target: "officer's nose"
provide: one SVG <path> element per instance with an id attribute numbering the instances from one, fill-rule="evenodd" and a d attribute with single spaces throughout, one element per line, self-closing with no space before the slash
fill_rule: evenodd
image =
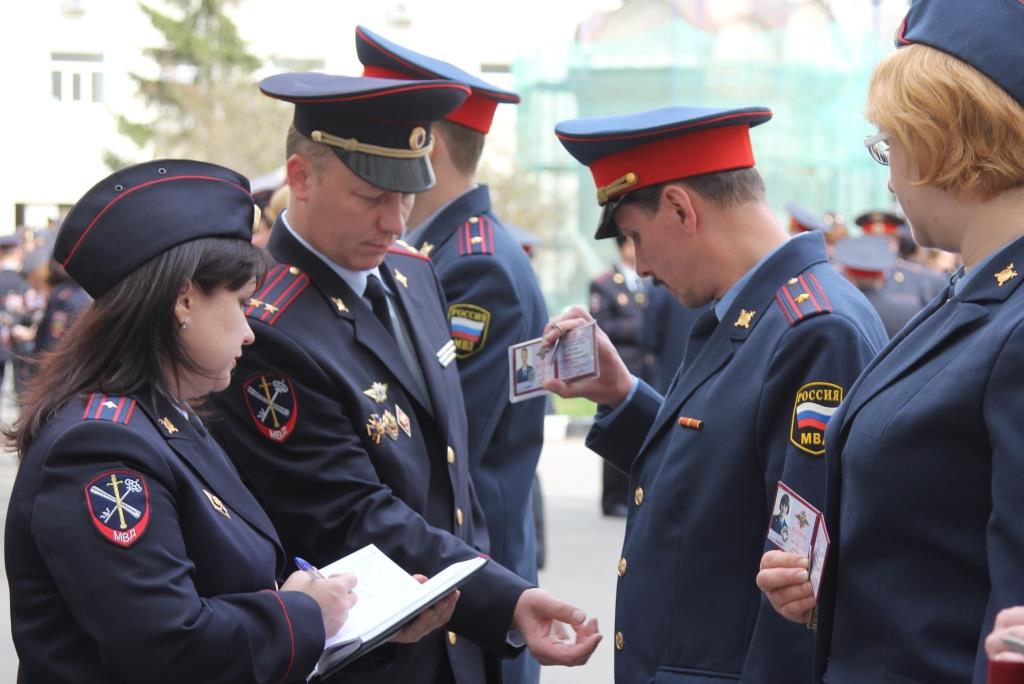
<path id="1" fill-rule="evenodd" d="M 406 199 L 406 194 L 395 192 L 388 192 L 385 200 L 381 206 L 381 213 L 378 224 L 381 230 L 399 237 L 404 233 L 405 223 L 408 213 L 409 204 Z"/>

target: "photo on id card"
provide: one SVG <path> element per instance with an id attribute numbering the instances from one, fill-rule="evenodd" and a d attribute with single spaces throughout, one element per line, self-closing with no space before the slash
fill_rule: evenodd
<path id="1" fill-rule="evenodd" d="M 767 539 L 783 551 L 800 555 L 806 557 L 810 557 L 815 534 L 822 513 L 812 506 L 786 485 L 780 481 L 778 487 L 769 523 Z"/>
<path id="2" fill-rule="evenodd" d="M 513 403 L 546 394 L 543 384 L 549 377 L 568 381 L 599 375 L 596 346 L 596 326 L 593 321 L 565 333 L 552 347 L 543 347 L 543 337 L 511 345 L 508 349 L 509 359 L 509 398 Z"/>

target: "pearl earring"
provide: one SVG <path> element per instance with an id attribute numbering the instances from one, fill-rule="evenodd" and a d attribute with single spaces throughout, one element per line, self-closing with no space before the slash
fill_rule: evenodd
<path id="1" fill-rule="evenodd" d="M 189 325 L 187 321 L 182 321 L 179 326 L 181 330 L 185 330 L 188 329 Z"/>

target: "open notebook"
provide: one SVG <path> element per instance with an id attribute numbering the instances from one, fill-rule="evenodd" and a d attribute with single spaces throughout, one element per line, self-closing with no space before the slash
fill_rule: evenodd
<path id="1" fill-rule="evenodd" d="M 487 563 L 487 558 L 478 557 L 455 563 L 436 574 L 422 585 L 374 545 L 371 544 L 320 569 L 325 576 L 346 573 L 354 574 L 358 581 L 355 591 L 358 600 L 340 631 L 327 639 L 325 650 L 308 679 L 326 676 L 384 643 L 419 614 L 460 586 Z"/>

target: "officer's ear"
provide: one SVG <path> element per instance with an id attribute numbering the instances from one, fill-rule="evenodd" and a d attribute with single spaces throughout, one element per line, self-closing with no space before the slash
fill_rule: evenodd
<path id="1" fill-rule="evenodd" d="M 300 201 L 304 201 L 308 199 L 311 186 L 316 182 L 316 171 L 311 160 L 305 155 L 294 153 L 286 160 L 286 176 L 290 191 L 290 198 Z"/>
<path id="2" fill-rule="evenodd" d="M 681 185 L 669 183 L 662 190 L 660 201 L 662 210 L 668 211 L 674 214 L 681 230 L 685 233 L 691 233 L 695 231 L 698 217 L 695 205 L 691 195 L 692 191 Z"/>
<path id="3" fill-rule="evenodd" d="M 174 310 L 174 317 L 179 328 L 185 329 L 194 311 L 195 302 L 196 286 L 191 280 L 186 280 L 184 286 L 180 289 L 179 294 L 176 300 Z"/>

